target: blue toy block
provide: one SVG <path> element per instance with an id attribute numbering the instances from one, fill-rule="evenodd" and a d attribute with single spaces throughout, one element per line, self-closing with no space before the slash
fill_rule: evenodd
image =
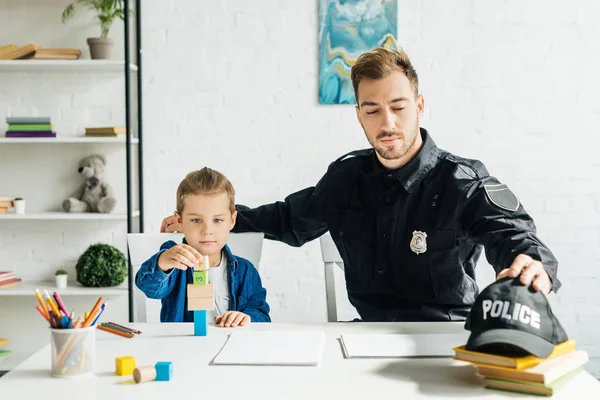
<path id="1" fill-rule="evenodd" d="M 163 362 L 158 362 L 155 364 L 156 376 L 156 381 L 167 381 L 171 380 L 173 374 L 172 367 L 172 362 L 161 361 Z"/>
<path id="2" fill-rule="evenodd" d="M 206 310 L 194 310 L 194 336 L 207 336 L 207 314 Z"/>

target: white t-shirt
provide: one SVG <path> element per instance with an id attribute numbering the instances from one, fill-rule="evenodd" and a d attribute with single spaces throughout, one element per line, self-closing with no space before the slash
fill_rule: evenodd
<path id="1" fill-rule="evenodd" d="M 215 305 L 214 310 L 210 311 L 210 318 L 209 322 L 214 322 L 214 317 L 223 315 L 228 311 L 229 299 L 229 293 L 227 275 L 227 258 L 224 252 L 222 254 L 220 266 L 209 268 L 208 275 L 209 283 L 212 283 L 214 288 L 214 295 Z"/>

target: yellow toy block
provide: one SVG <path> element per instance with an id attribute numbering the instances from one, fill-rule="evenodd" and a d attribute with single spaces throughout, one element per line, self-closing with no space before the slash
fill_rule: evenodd
<path id="1" fill-rule="evenodd" d="M 213 284 L 200 285 L 188 284 L 187 287 L 187 298 L 210 298 L 214 296 L 214 289 Z"/>
<path id="2" fill-rule="evenodd" d="M 8 344 L 8 340 L 6 339 L 4 339 L 0 338 L 0 347 L 6 346 Z"/>
<path id="3" fill-rule="evenodd" d="M 116 365 L 116 375 L 124 376 L 128 375 L 132 375 L 134 370 L 136 369 L 136 358 L 129 356 L 124 356 L 115 359 Z"/>

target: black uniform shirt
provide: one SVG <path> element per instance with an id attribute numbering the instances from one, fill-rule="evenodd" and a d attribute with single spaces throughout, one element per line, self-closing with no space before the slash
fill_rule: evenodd
<path id="1" fill-rule="evenodd" d="M 420 128 L 424 143 L 418 154 L 402 168 L 388 171 L 380 164 L 373 149 L 361 150 L 350 153 L 333 162 L 317 185 L 292 194 L 284 200 L 252 209 L 238 204 L 238 217 L 234 232 L 263 231 L 267 239 L 278 240 L 293 246 L 299 246 L 320 236 L 329 230 L 343 260 L 349 300 L 364 321 L 426 321 L 463 320 L 479 291 L 475 282 L 475 268 L 483 247 L 488 261 L 498 273 L 511 265 L 517 254 L 526 254 L 542 262 L 551 279 L 554 292 L 561 285 L 557 278 L 557 260 L 537 236 L 534 223 L 517 198 L 507 187 L 491 176 L 481 162 L 458 157 L 437 147 L 425 129 Z"/>

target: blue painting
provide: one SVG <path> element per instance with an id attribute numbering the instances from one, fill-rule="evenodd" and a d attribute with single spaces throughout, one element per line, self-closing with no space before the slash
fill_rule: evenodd
<path id="1" fill-rule="evenodd" d="M 396 48 L 395 44 L 397 35 L 397 0 L 320 0 L 319 8 L 319 104 L 356 104 L 355 98 L 350 77 L 351 68 L 360 54 L 378 47 Z"/>

